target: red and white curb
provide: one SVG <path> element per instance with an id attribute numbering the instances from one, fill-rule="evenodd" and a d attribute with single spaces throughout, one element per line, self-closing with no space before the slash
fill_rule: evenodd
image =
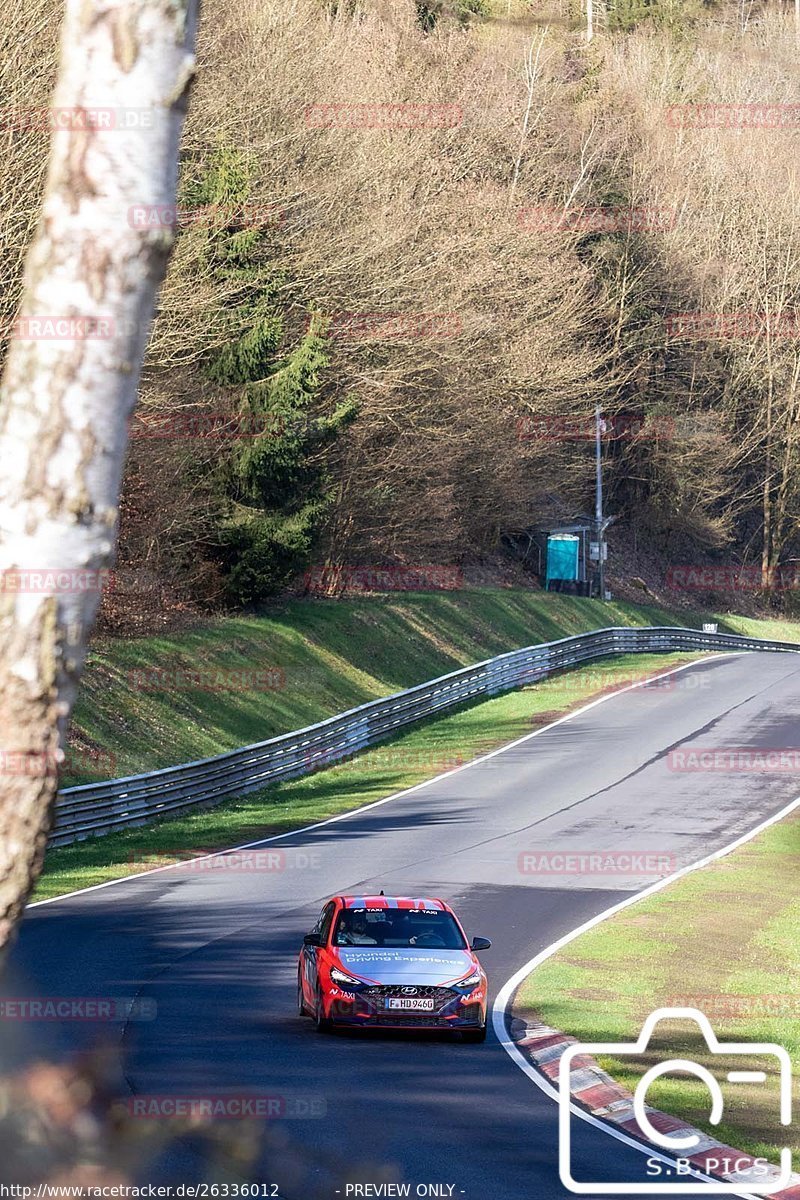
<path id="1" fill-rule="evenodd" d="M 633 1094 L 617 1082 L 588 1055 L 577 1055 L 573 1061 L 570 1077 L 570 1096 L 572 1101 L 596 1118 L 645 1145 L 653 1145 L 639 1127 L 633 1111 Z M 699 1172 L 739 1188 L 753 1186 L 753 1168 L 757 1160 L 745 1153 L 726 1145 L 679 1119 L 646 1105 L 645 1111 L 654 1128 L 665 1134 L 695 1135 L 698 1139 L 692 1153 L 684 1155 Z M 554 1087 L 558 1087 L 561 1055 L 578 1040 L 543 1023 L 515 1018 L 510 1023 L 511 1038 L 518 1050 Z M 779 1169 L 770 1165 L 765 1171 L 763 1160 L 758 1160 L 758 1191 L 765 1191 L 781 1177 Z M 800 1200 L 800 1174 L 793 1173 L 791 1187 L 770 1193 L 777 1200 Z M 724 1171 L 726 1164 L 738 1169 Z"/>

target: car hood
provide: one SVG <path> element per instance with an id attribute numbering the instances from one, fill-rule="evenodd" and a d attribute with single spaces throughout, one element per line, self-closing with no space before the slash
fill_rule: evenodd
<path id="1" fill-rule="evenodd" d="M 409 984 L 444 985 L 462 978 L 475 967 L 476 961 L 469 951 L 412 948 L 404 949 L 384 949 L 367 947 L 337 948 L 336 953 L 343 969 L 356 976 L 381 984 Z"/>

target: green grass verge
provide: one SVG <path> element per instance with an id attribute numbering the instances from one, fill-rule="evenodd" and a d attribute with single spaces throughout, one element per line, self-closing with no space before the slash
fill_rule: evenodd
<path id="1" fill-rule="evenodd" d="M 71 728 L 71 751 L 62 786 L 156 769 L 222 752 L 292 730 L 355 706 L 511 649 L 608 625 L 676 624 L 698 626 L 705 619 L 719 620 L 721 630 L 800 640 L 800 623 L 754 620 L 732 615 L 672 612 L 655 607 L 556 595 L 522 589 L 487 588 L 444 593 L 419 593 L 340 600 L 292 601 L 270 616 L 223 618 L 183 632 L 129 640 L 95 639 L 91 649 Z M 176 671 L 204 671 L 218 689 L 170 684 Z M 281 669 L 286 684 L 270 691 L 252 673 Z M 164 684 L 138 686 L 139 673 L 154 667 L 167 673 Z"/>
<path id="2" fill-rule="evenodd" d="M 43 899 L 209 851 L 238 844 L 305 825 L 370 802 L 434 776 L 534 730 L 598 694 L 698 657 L 694 654 L 624 656 L 598 662 L 536 685 L 465 707 L 450 715 L 417 725 L 408 732 L 345 763 L 185 817 L 86 841 L 77 845 L 49 851 L 34 899 Z"/>
<path id="3" fill-rule="evenodd" d="M 800 1067 L 800 904 L 797 894 L 797 863 L 800 850 L 800 814 L 792 814 L 725 858 L 691 874 L 588 931 L 538 967 L 519 990 L 514 1009 L 521 1017 L 536 1014 L 549 1024 L 587 1042 L 634 1040 L 647 1014 L 662 1006 L 687 1005 L 704 1011 L 721 1041 L 779 1043 L 789 1052 L 795 1074 Z M 707 1131 L 722 1142 L 777 1164 L 780 1145 L 799 1149 L 797 1133 L 779 1125 L 776 1083 L 729 1086 L 723 1123 L 713 1128 L 708 1122 L 709 1096 L 703 1084 L 692 1077 L 676 1075 L 659 1079 L 648 1091 L 648 1102 Z M 693 1025 L 682 1022 L 662 1026 L 648 1054 L 634 1059 L 603 1058 L 600 1065 L 632 1091 L 646 1068 L 665 1058 L 683 1057 L 706 1065 L 719 1080 L 730 1070 L 764 1065 L 710 1055 Z"/>

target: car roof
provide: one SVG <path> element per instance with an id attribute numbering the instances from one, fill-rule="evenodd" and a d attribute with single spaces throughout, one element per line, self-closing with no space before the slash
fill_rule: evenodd
<path id="1" fill-rule="evenodd" d="M 347 908 L 406 909 L 437 909 L 441 911 L 450 911 L 445 902 L 437 898 L 375 895 L 348 895 L 340 897 L 343 907 Z"/>

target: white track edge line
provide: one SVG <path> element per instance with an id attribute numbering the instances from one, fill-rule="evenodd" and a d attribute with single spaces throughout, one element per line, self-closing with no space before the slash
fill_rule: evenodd
<path id="1" fill-rule="evenodd" d="M 492 1012 L 493 1027 L 498 1040 L 514 1062 L 549 1097 L 558 1101 L 559 1091 L 533 1067 L 510 1038 L 505 1025 L 506 1014 L 512 995 L 520 984 L 536 967 L 577 938 L 621 911 L 662 890 L 679 879 L 725 857 L 783 819 L 800 806 L 800 795 L 777 812 L 725 847 L 675 872 L 599 913 L 537 954 L 508 979 L 495 999 Z M 570 1109 L 576 1116 L 644 1154 L 669 1162 L 670 1160 L 617 1130 L 610 1124 L 571 1104 Z M 732 1188 L 731 1195 L 744 1196 L 751 1200 L 763 1200 L 763 1196 L 754 1198 L 750 1194 L 737 1192 Z"/>
<path id="2" fill-rule="evenodd" d="M 735 657 L 752 651 L 710 652 L 700 658 L 603 695 L 548 724 L 475 759 L 381 799 L 312 824 L 244 844 L 223 848 L 192 858 L 124 876 L 28 904 L 25 911 L 84 895 L 99 890 L 213 858 L 273 843 L 282 839 L 306 833 L 358 815 L 423 789 L 437 782 L 487 761 L 516 747 L 590 710 L 600 704 L 617 696 L 709 661 L 715 662 L 728 657 Z M 499 697 L 485 697 L 490 701 Z"/>

